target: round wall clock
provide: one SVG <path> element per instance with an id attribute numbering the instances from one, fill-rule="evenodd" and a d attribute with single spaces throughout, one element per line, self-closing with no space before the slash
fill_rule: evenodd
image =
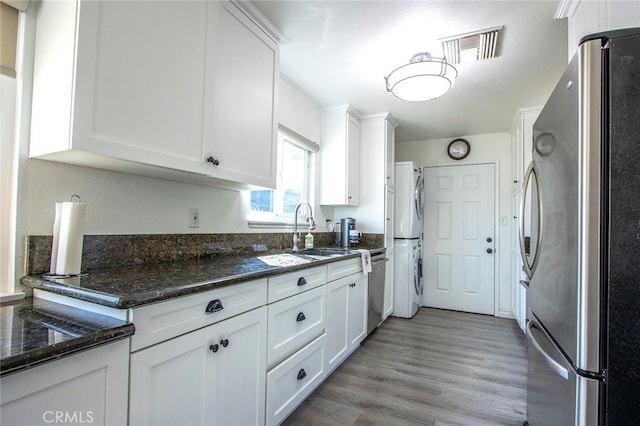
<path id="1" fill-rule="evenodd" d="M 455 160 L 461 160 L 465 158 L 470 154 L 471 148 L 470 144 L 467 140 L 463 139 L 456 139 L 449 143 L 447 149 L 447 153 L 449 157 Z"/>

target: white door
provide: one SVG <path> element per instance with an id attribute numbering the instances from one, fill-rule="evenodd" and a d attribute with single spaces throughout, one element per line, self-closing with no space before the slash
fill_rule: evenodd
<path id="1" fill-rule="evenodd" d="M 426 196 L 424 230 L 424 290 L 422 302 L 424 306 L 487 314 L 494 314 L 495 220 L 494 205 L 495 191 L 494 164 L 462 166 L 432 167 L 424 169 Z"/>

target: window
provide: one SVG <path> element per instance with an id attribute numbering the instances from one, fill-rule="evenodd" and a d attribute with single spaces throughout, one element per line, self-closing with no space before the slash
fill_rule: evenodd
<path id="1" fill-rule="evenodd" d="M 318 145 L 295 133 L 281 126 L 278 133 L 278 141 L 277 178 L 275 190 L 255 190 L 250 192 L 250 207 L 249 222 L 250 226 L 263 226 L 267 224 L 275 226 L 292 223 L 295 209 L 298 203 L 304 201 L 311 202 L 311 188 L 314 153 L 318 151 Z"/>

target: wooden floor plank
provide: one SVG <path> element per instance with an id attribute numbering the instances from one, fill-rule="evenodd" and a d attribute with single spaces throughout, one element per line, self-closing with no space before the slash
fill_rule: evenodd
<path id="1" fill-rule="evenodd" d="M 358 351 L 341 366 L 285 421 L 285 425 L 395 425 L 521 425 L 524 420 L 526 404 L 526 376 L 527 368 L 525 338 L 514 321 L 489 316 L 426 308 L 422 308 L 412 320 L 390 318 L 369 337 Z"/>

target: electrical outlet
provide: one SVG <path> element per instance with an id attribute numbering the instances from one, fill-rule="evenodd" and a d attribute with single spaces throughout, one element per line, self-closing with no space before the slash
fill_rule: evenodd
<path id="1" fill-rule="evenodd" d="M 189 211 L 189 227 L 192 228 L 199 228 L 199 209 L 197 208 L 190 208 Z"/>

